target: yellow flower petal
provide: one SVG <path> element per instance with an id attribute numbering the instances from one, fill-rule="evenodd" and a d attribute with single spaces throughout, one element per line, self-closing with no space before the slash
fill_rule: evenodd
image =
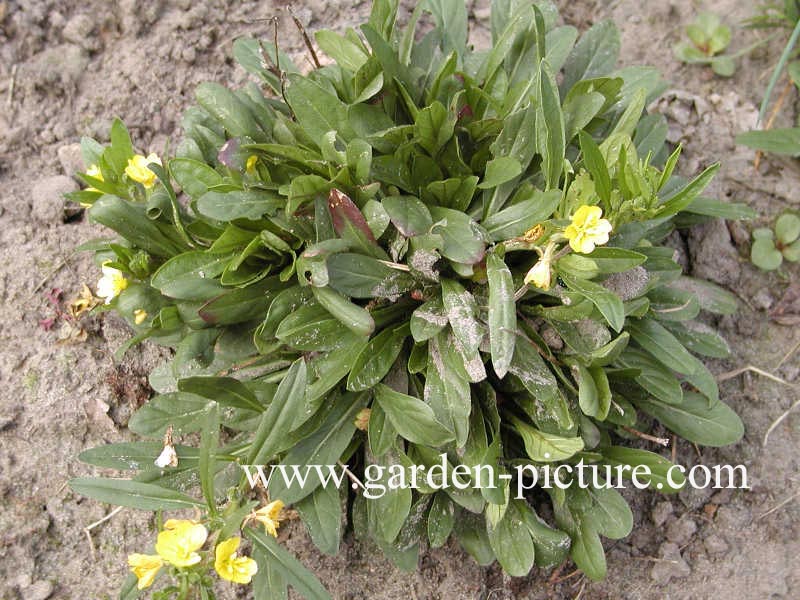
<path id="1" fill-rule="evenodd" d="M 150 586 L 164 563 L 161 557 L 157 555 L 131 554 L 128 558 L 128 564 L 131 570 L 136 576 L 138 580 L 137 587 L 140 591 Z"/>
<path id="2" fill-rule="evenodd" d="M 277 531 L 283 518 L 282 511 L 285 505 L 281 500 L 275 500 L 264 506 L 253 513 L 253 519 L 264 525 L 265 530 L 267 534 L 277 537 Z"/>
<path id="3" fill-rule="evenodd" d="M 564 235 L 569 241 L 570 247 L 576 252 L 587 254 L 592 252 L 596 245 L 602 245 L 608 242 L 612 227 L 607 219 L 602 218 L 602 209 L 598 206 L 583 205 L 575 212 L 569 225 L 565 228 Z"/>
<path id="4" fill-rule="evenodd" d="M 550 289 L 551 283 L 551 270 L 550 261 L 540 260 L 529 270 L 524 279 L 524 284 L 532 284 L 539 289 L 546 290 Z"/>
<path id="5" fill-rule="evenodd" d="M 157 179 L 156 174 L 147 167 L 151 163 L 162 164 L 160 159 L 155 153 L 151 153 L 146 157 L 142 155 L 136 155 L 132 158 L 128 160 L 128 163 L 125 169 L 125 174 L 132 180 L 142 184 L 147 189 L 152 188 Z"/>
<path id="6" fill-rule="evenodd" d="M 124 276 L 122 272 L 104 263 L 101 268 L 103 274 L 97 285 L 97 295 L 105 300 L 105 304 L 108 304 L 128 286 L 128 281 Z"/>
<path id="7" fill-rule="evenodd" d="M 159 533 L 156 544 L 156 551 L 164 560 L 177 567 L 186 567 L 196 564 L 201 561 L 201 556 L 196 552 L 204 545 L 208 534 L 207 529 L 203 525 L 191 520 L 177 520 L 171 519 L 164 524 L 165 530 Z"/>
<path id="8" fill-rule="evenodd" d="M 215 569 L 221 578 L 235 583 L 248 584 L 256 573 L 258 569 L 257 564 L 254 560 L 248 557 L 237 556 L 237 551 L 241 541 L 239 537 L 233 537 L 218 544 L 215 550 Z"/>
<path id="9" fill-rule="evenodd" d="M 258 155 L 252 155 L 247 158 L 246 164 L 246 172 L 250 175 L 254 175 L 256 171 L 256 167 L 258 160 Z"/>
<path id="10" fill-rule="evenodd" d="M 140 325 L 147 319 L 148 315 L 147 311 L 141 309 L 137 309 L 133 311 L 134 321 L 136 325 Z"/>

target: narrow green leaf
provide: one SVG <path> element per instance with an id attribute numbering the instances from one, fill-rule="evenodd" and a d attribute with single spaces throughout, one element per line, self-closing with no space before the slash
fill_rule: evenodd
<path id="1" fill-rule="evenodd" d="M 105 503 L 150 511 L 183 509 L 203 506 L 203 502 L 194 499 L 180 492 L 155 485 L 122 479 L 90 478 L 77 478 L 70 480 L 69 485 L 72 490 L 77 493 Z"/>
<path id="2" fill-rule="evenodd" d="M 309 571 L 290 553 L 272 537 L 255 528 L 247 528 L 244 533 L 253 542 L 254 546 L 263 551 L 268 561 L 280 565 L 280 572 L 286 581 L 290 585 L 303 597 L 307 600 L 333 600 L 330 595 L 315 576 Z"/>
<path id="3" fill-rule="evenodd" d="M 498 377 L 502 379 L 508 371 L 513 356 L 516 337 L 516 305 L 514 299 L 513 279 L 510 271 L 503 260 L 496 253 L 492 253 L 487 256 L 486 264 L 489 289 L 489 303 L 488 318 L 490 345 L 493 367 Z"/>

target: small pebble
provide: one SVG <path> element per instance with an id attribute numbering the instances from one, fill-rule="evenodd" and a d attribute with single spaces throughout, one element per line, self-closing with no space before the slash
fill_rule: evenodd
<path id="1" fill-rule="evenodd" d="M 42 179 L 33 185 L 31 192 L 31 215 L 37 220 L 43 223 L 63 223 L 65 201 L 64 194 L 78 189 L 77 183 L 71 178 L 64 175 L 57 175 Z"/>

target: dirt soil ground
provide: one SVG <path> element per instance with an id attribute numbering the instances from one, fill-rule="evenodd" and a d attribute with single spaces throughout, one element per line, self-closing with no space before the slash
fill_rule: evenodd
<path id="1" fill-rule="evenodd" d="M 75 144 L 83 134 L 105 139 L 114 115 L 125 120 L 141 150 L 162 152 L 168 140 L 178 140 L 181 111 L 192 102 L 195 84 L 207 80 L 237 85 L 247 77 L 231 60 L 231 41 L 242 34 L 266 34 L 270 16 L 280 15 L 282 44 L 296 56 L 302 55 L 301 41 L 279 1 L 120 0 L 0 0 L 0 294 L 3 306 L 0 316 L 0 600 L 88 599 L 114 597 L 126 570 L 125 555 L 148 547 L 154 526 L 150 514 L 125 509 L 87 533 L 83 528 L 107 515 L 110 507 L 76 496 L 65 485 L 70 477 L 92 473 L 75 459 L 80 450 L 107 442 L 133 439 L 124 426 L 132 410 L 149 397 L 146 374 L 164 358 L 163 351 L 147 345 L 131 350 L 118 365 L 112 355 L 129 333 L 112 315 L 90 318 L 78 332 L 58 315 L 85 283 L 93 286 L 99 275 L 87 256 L 74 253 L 75 246 L 103 233 L 77 213 L 65 216 L 60 194 L 78 187 L 70 175 L 81 167 Z M 609 573 L 605 582 L 592 584 L 566 566 L 560 574 L 539 571 L 524 579 L 507 579 L 497 567 L 479 568 L 455 543 L 423 554 L 417 573 L 406 575 L 348 537 L 338 558 L 325 557 L 316 551 L 300 525 L 286 527 L 281 537 L 340 599 L 671 598 L 702 599 L 729 595 L 745 599 L 800 598 L 800 516 L 798 462 L 800 411 L 788 415 L 763 442 L 769 426 L 797 400 L 800 330 L 796 325 L 800 292 L 796 270 L 768 276 L 747 261 L 749 225 L 715 222 L 674 237 L 689 272 L 718 282 L 741 298 L 739 314 L 709 322 L 728 337 L 734 356 L 709 365 L 718 375 L 752 364 L 793 384 L 787 386 L 750 373 L 728 378 L 722 384 L 723 398 L 741 414 L 747 431 L 741 444 L 720 450 L 700 449 L 679 441 L 676 458 L 683 464 L 743 463 L 749 468 L 751 491 L 687 491 L 671 498 L 649 493 L 629 494 L 637 522 L 631 537 L 607 545 Z M 767 156 L 756 172 L 751 151 L 735 145 L 734 134 L 754 126 L 758 103 L 781 46 L 778 41 L 740 60 L 734 77 L 722 80 L 704 68 L 678 64 L 670 49 L 698 10 L 713 9 L 734 26 L 753 13 L 752 2 L 671 0 L 661 2 L 561 0 L 563 19 L 583 30 L 600 19 L 613 18 L 622 30 L 624 64 L 655 64 L 670 83 L 669 90 L 653 108 L 669 117 L 670 141 L 685 144 L 680 170 L 688 175 L 719 159 L 724 165 L 710 192 L 757 208 L 763 224 L 788 207 L 798 209 L 798 163 Z M 310 30 L 353 26 L 369 12 L 368 2 L 296 1 L 296 13 Z M 478 46 L 489 42 L 489 0 L 476 0 L 471 7 L 473 40 Z M 735 29 L 733 48 L 745 47 L 763 33 Z M 787 124 L 795 117 L 794 92 L 781 111 Z M 221 597 L 238 597 L 229 587 Z"/>

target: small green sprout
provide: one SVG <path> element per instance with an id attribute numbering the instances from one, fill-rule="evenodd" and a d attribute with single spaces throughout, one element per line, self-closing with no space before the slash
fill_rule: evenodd
<path id="1" fill-rule="evenodd" d="M 674 48 L 674 52 L 678 59 L 687 64 L 708 64 L 716 74 L 725 77 L 731 77 L 735 70 L 734 56 L 720 54 L 729 46 L 731 39 L 731 28 L 722 23 L 720 17 L 712 13 L 701 13 L 695 18 L 694 22 L 686 27 L 685 32 L 689 39 L 680 41 Z"/>
<path id="2" fill-rule="evenodd" d="M 800 216 L 790 213 L 784 213 L 775 222 L 774 230 L 769 228 L 760 228 L 753 231 L 753 242 L 751 250 L 751 261 L 758 267 L 766 271 L 775 270 L 780 267 L 784 259 L 791 262 L 797 262 L 800 258 Z"/>

